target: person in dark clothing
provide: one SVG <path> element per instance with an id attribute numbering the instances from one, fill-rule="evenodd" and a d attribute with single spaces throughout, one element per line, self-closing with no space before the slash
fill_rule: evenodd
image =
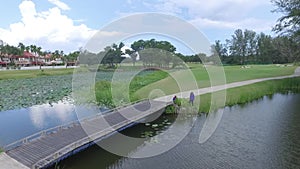
<path id="1" fill-rule="evenodd" d="M 190 97 L 189 101 L 192 105 L 192 107 L 194 102 L 195 96 L 193 92 L 192 91 L 190 94 Z"/>
<path id="2" fill-rule="evenodd" d="M 177 98 L 176 94 L 173 98 L 173 102 L 175 105 L 175 102 Z"/>

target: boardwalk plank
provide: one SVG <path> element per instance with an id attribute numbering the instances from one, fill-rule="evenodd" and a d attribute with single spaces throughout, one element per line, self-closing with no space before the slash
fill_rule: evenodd
<path id="1" fill-rule="evenodd" d="M 22 145 L 6 152 L 9 156 L 15 159 L 26 166 L 31 168 L 34 164 L 55 153 L 59 150 L 80 140 L 84 138 L 88 138 L 88 134 L 93 134 L 111 128 L 111 126 L 117 125 L 117 129 L 124 127 L 130 123 L 129 118 L 139 117 L 143 118 L 143 115 L 147 116 L 156 112 L 149 109 L 151 108 L 154 110 L 162 109 L 166 106 L 166 102 L 156 101 L 144 101 L 139 103 L 122 108 L 108 114 L 101 116 L 97 116 L 82 123 L 84 130 L 81 125 L 76 125 L 72 127 L 65 128 L 53 133 L 43 136 L 28 143 Z M 103 132 L 98 138 L 105 136 Z M 110 126 L 106 126 L 108 122 Z"/>

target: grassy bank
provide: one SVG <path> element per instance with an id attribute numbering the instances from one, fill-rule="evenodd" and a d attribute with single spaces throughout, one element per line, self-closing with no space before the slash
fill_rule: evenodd
<path id="1" fill-rule="evenodd" d="M 226 82 L 229 83 L 248 80 L 261 78 L 281 76 L 290 75 L 294 73 L 296 66 L 285 66 L 283 67 L 275 65 L 252 65 L 247 68 L 243 68 L 240 66 L 224 66 L 224 70 L 226 78 Z M 137 98 L 141 99 L 148 96 L 150 92 L 155 89 L 159 89 L 168 95 L 173 93 L 177 93 L 180 91 L 176 81 L 170 76 L 166 78 L 151 84 L 140 89 L 134 94 L 136 99 Z M 210 79 L 205 67 L 200 64 L 190 64 L 189 67 L 193 74 L 198 87 L 199 88 L 210 87 L 211 83 Z M 173 72 L 173 77 L 176 76 L 181 82 L 190 77 L 185 77 L 184 73 L 180 72 Z M 212 72 L 216 71 L 221 68 L 212 66 L 209 68 Z M 213 85 L 218 85 L 218 82 L 214 82 Z M 223 76 L 217 73 L 213 75 Z M 189 79 L 185 81 L 190 81 Z M 185 87 L 184 85 L 180 87 Z M 222 77 L 219 78 L 222 79 Z"/>
<path id="2" fill-rule="evenodd" d="M 130 101 L 124 100 L 123 102 L 119 103 L 113 103 L 111 90 L 113 87 L 114 93 L 118 93 L 117 94 L 116 98 L 126 98 L 126 91 L 127 84 L 122 83 L 122 82 L 114 84 L 114 86 L 112 86 L 111 82 L 107 81 L 102 81 L 96 82 L 95 87 L 95 92 L 96 100 L 99 105 L 105 105 L 111 107 L 119 106 L 124 103 L 132 102 L 133 101 L 137 100 L 139 99 L 134 97 L 134 93 L 138 90 L 148 85 L 156 82 L 167 77 L 168 75 L 167 73 L 163 71 L 157 70 L 158 71 L 153 71 L 150 73 L 145 74 L 141 73 L 135 76 L 131 81 L 129 85 L 129 93 Z M 117 101 L 118 99 L 114 100 Z"/>
<path id="3" fill-rule="evenodd" d="M 73 68 L 67 68 L 69 69 L 64 68 L 62 69 L 51 69 L 33 70 L 14 70 L 0 71 L 0 80 L 9 79 L 15 79 L 30 78 L 34 78 L 42 76 L 48 76 L 59 75 L 72 74 L 74 70 Z"/>
<path id="4" fill-rule="evenodd" d="M 226 101 L 225 106 L 231 106 L 239 104 L 244 104 L 263 97 L 267 95 L 272 95 L 276 93 L 285 93 L 289 92 L 300 93 L 300 77 L 296 77 L 298 78 L 292 78 L 266 81 L 240 87 L 228 89 L 226 91 Z M 206 94 L 204 95 L 198 96 L 197 100 L 198 99 L 200 98 L 200 105 L 199 112 L 209 112 L 209 109 L 212 105 L 212 109 L 215 110 L 223 107 L 220 105 L 222 102 L 222 100 L 217 98 L 212 101 L 213 104 L 211 104 L 211 94 Z M 216 92 L 217 95 L 219 93 L 223 91 L 221 91 L 220 92 Z"/>
<path id="5" fill-rule="evenodd" d="M 176 93 L 180 91 L 176 81 L 167 72 L 161 71 L 155 71 L 152 73 L 140 76 L 136 76 L 131 80 L 129 88 L 130 101 L 134 101 L 146 98 L 160 97 L 161 96 Z M 290 75 L 294 73 L 296 66 L 286 66 L 282 67 L 274 65 L 255 65 L 248 68 L 241 68 L 241 66 L 228 66 L 224 67 L 225 73 L 226 73 L 227 83 L 247 80 L 259 78 L 279 76 Z M 110 82 L 101 81 L 96 83 L 95 87 L 96 99 L 99 104 L 104 105 L 108 105 L 111 107 L 117 106 L 122 103 L 118 103 L 115 106 L 112 102 L 111 90 L 111 86 Z M 196 79 L 199 88 L 206 87 L 210 85 L 210 80 L 205 68 L 200 64 L 189 64 L 190 68 Z M 231 89 L 227 91 L 230 102 L 226 103 L 229 105 L 236 104 L 234 99 L 238 100 L 242 103 L 246 96 L 240 96 L 243 98 L 236 97 L 230 96 L 238 93 L 239 87 L 231 93 Z M 117 84 L 119 85 L 113 87 L 119 98 L 127 98 L 124 94 L 127 90 L 122 84 Z M 185 71 L 174 71 L 170 74 L 175 73 L 178 78 L 179 76 L 180 82 L 185 81 L 186 84 L 190 83 L 189 79 L 185 79 L 186 76 Z M 249 94 L 253 95 L 252 88 L 248 89 L 248 86 L 239 90 L 242 92 L 249 90 Z M 269 87 L 270 82 L 263 82 L 266 86 L 262 85 L 266 88 L 270 88 Z M 203 109 L 205 109 L 200 111 L 207 111 L 207 107 L 211 107 L 206 105 L 202 105 Z M 205 95 L 200 100 L 208 100 L 209 96 Z M 262 92 L 262 96 L 270 93 L 263 93 L 269 90 L 260 89 L 265 91 Z M 128 100 L 123 100 L 124 103 L 128 103 Z M 254 86 L 255 89 L 258 86 Z M 204 101 L 203 104 L 208 101 Z M 257 91 L 258 93 L 261 91 Z"/>

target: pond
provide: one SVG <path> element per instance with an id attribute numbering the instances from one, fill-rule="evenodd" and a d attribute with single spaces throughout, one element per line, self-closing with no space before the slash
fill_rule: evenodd
<path id="1" fill-rule="evenodd" d="M 62 100 L 62 98 L 69 96 L 72 91 L 72 81 L 73 75 L 48 76 L 43 76 L 35 78 L 21 79 L 16 79 L 0 80 L 0 111 L 11 110 L 16 110 L 20 108 L 28 107 L 36 105 L 41 105 L 47 103 L 56 103 Z M 100 71 L 96 73 L 95 81 L 107 80 L 110 81 L 114 75 L 114 72 L 102 72 Z M 122 76 L 127 77 L 134 76 L 136 72 L 132 71 L 125 71 L 127 72 L 122 72 Z M 154 72 L 152 71 L 143 71 L 137 76 L 143 76 L 149 74 Z M 83 77 L 87 75 L 84 73 L 79 73 L 75 75 L 79 75 Z"/>
<path id="2" fill-rule="evenodd" d="M 8 144 L 44 130 L 52 128 L 60 125 L 64 125 L 77 120 L 80 118 L 84 118 L 84 116 L 90 116 L 97 111 L 90 111 L 90 107 L 89 109 L 85 107 L 79 106 L 75 107 L 73 103 L 68 100 L 61 100 L 56 103 L 37 105 L 26 108 L 17 109 L 4 111 L 0 112 L 0 146 L 8 145 Z M 81 113 L 80 117 L 76 113 L 76 108 L 86 112 L 85 114 Z M 96 108 L 99 109 L 99 112 L 107 110 L 104 108 Z"/>
<path id="3" fill-rule="evenodd" d="M 206 117 L 203 115 L 198 117 L 192 129 L 186 137 L 174 148 L 167 152 L 157 156 L 137 159 L 117 156 L 95 145 L 59 163 L 59 166 L 65 169 L 82 169 L 87 168 L 91 169 L 110 168 L 116 169 L 133 168 L 143 168 L 148 169 L 159 168 L 163 169 L 168 168 L 178 168 L 182 169 L 199 168 L 280 168 L 300 168 L 300 94 L 276 94 L 271 97 L 267 97 L 241 106 L 225 107 L 223 117 L 216 131 L 208 141 L 202 144 L 198 144 L 199 135 L 204 123 Z M 122 133 L 129 136 L 141 137 L 149 136 L 149 139 L 142 143 L 139 147 L 149 144 L 155 144 L 151 138 L 152 133 L 162 132 L 168 127 L 163 127 L 153 130 L 153 124 L 140 124 L 133 127 L 126 129 Z M 160 126 L 169 125 L 174 120 L 175 116 L 162 116 L 155 122 Z M 122 145 L 122 140 L 110 144 Z M 133 147 L 130 151 L 134 153 L 138 147 Z M 111 136 L 108 140 L 116 136 Z"/>
<path id="4" fill-rule="evenodd" d="M 44 130 L 69 123 L 78 119 L 75 109 L 74 101 L 71 97 L 72 87 L 72 79 L 73 75 L 61 75 L 59 76 L 42 76 L 37 78 L 19 79 L 0 80 L 0 147 Z M 95 81 L 106 80 L 111 80 L 115 72 L 99 72 L 96 73 Z M 85 113 L 80 113 L 81 118 L 94 114 L 95 112 L 83 106 L 77 106 L 77 110 L 83 111 Z M 137 72 L 131 71 L 126 71 L 121 74 L 127 77 L 128 76 L 133 76 Z M 154 71 L 143 71 L 137 76 L 143 76 L 152 73 Z M 93 107 L 96 109 L 100 109 L 100 111 L 105 111 L 105 108 Z M 85 76 L 84 73 L 79 75 Z"/>

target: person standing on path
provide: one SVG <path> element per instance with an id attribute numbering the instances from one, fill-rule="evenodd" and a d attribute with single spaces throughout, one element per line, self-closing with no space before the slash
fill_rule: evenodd
<path id="1" fill-rule="evenodd" d="M 190 97 L 189 101 L 192 105 L 192 107 L 194 102 L 195 96 L 193 92 L 192 91 L 190 94 Z"/>

